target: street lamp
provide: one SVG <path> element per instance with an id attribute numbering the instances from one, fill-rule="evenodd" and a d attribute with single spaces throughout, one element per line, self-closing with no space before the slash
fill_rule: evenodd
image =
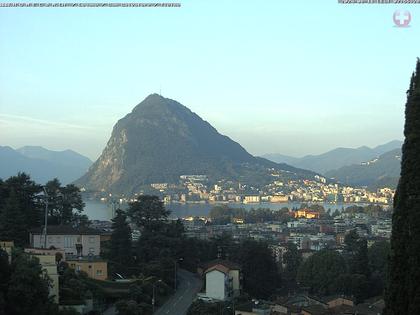
<path id="1" fill-rule="evenodd" d="M 163 280 L 160 280 L 156 281 L 156 282 L 152 284 L 152 314 L 154 314 L 155 310 L 155 287 L 157 283 L 161 283 L 162 281 Z"/>
<path id="2" fill-rule="evenodd" d="M 45 210 L 44 227 L 43 233 L 44 235 L 44 248 L 47 248 L 47 228 L 48 210 L 48 196 L 49 198 L 45 185 L 43 188 L 45 200 Z"/>

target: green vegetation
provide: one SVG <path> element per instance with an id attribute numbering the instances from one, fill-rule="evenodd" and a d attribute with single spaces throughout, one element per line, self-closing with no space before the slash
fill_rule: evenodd
<path id="1" fill-rule="evenodd" d="M 117 210 L 116 215 L 114 219 L 112 219 L 112 229 L 113 231 L 111 237 L 109 253 L 107 255 L 111 260 L 109 263 L 109 267 L 111 271 L 111 274 L 115 272 L 123 273 L 126 266 L 131 266 L 133 261 L 131 233 L 131 229 L 127 221 L 127 215 L 121 210 Z"/>
<path id="2" fill-rule="evenodd" d="M 226 224 L 235 222 L 236 219 L 240 219 L 244 221 L 244 223 L 260 223 L 267 222 L 271 221 L 286 222 L 290 220 L 289 209 L 284 207 L 278 210 L 273 210 L 266 208 L 262 208 L 247 210 L 243 208 L 235 208 L 224 205 L 222 206 L 216 206 L 211 209 L 209 215 L 211 219 L 213 224 Z"/>
<path id="3" fill-rule="evenodd" d="M 394 201 L 393 223 L 391 245 L 390 278 L 388 292 L 386 299 L 385 315 L 410 314 L 420 314 L 420 268 L 420 186 L 420 67 L 420 60 L 417 59 L 416 71 L 412 76 L 409 88 L 407 92 L 406 117 L 404 132 L 405 138 L 402 152 L 401 175 Z"/>
<path id="4" fill-rule="evenodd" d="M 287 246 L 287 250 L 283 257 L 283 261 L 282 262 L 285 266 L 281 274 L 284 287 L 290 289 L 296 288 L 296 280 L 298 272 L 299 267 L 302 263 L 302 259 L 301 255 L 298 250 L 297 246 L 293 243 L 288 242 Z"/>
<path id="5" fill-rule="evenodd" d="M 29 239 L 29 229 L 43 225 L 45 203 L 42 186 L 35 183 L 26 173 L 20 173 L 16 176 L 13 176 L 5 181 L 0 181 L 0 240 L 13 240 L 16 247 L 22 247 L 28 245 Z M 48 202 L 49 206 L 48 219 L 49 224 L 65 224 L 84 225 L 88 224 L 87 217 L 81 214 L 84 206 L 81 197 L 79 189 L 73 185 L 62 186 L 58 180 L 54 179 L 45 185 L 48 195 Z"/>
<path id="6" fill-rule="evenodd" d="M 323 295 L 327 295 L 335 293 L 337 289 L 339 277 L 346 272 L 345 267 L 345 260 L 340 254 L 334 251 L 324 250 L 316 253 L 303 262 L 299 269 L 298 276 L 298 282 L 303 286 L 308 288 L 311 292 Z"/>
<path id="7" fill-rule="evenodd" d="M 6 254 L 0 250 L 0 314 L 18 315 L 23 314 L 70 314 L 71 311 L 58 312 L 58 306 L 48 297 L 49 287 L 49 279 L 44 275 L 37 259 L 21 252 L 21 248 L 29 245 L 29 229 L 43 225 L 45 198 L 42 186 L 37 184 L 25 173 L 20 173 L 16 176 L 12 176 L 5 181 L 0 181 L 0 240 L 13 241 L 15 246 L 15 251 L 12 255 L 12 263 L 9 267 Z M 78 188 L 73 185 L 62 186 L 58 180 L 54 179 L 45 185 L 48 195 L 48 223 L 53 224 L 65 224 L 82 225 L 88 223 L 87 218 L 81 214 L 84 206 Z M 77 282 L 73 278 L 69 281 L 64 281 L 68 272 L 59 278 L 64 285 L 60 287 L 62 298 L 76 302 L 83 302 L 86 293 L 83 282 Z M 74 271 L 69 272 L 74 275 Z"/>
<path id="8" fill-rule="evenodd" d="M 232 313 L 232 309 L 228 307 L 231 306 L 227 303 L 222 302 L 206 303 L 202 301 L 198 300 L 198 301 L 194 302 L 189 309 L 187 315 L 213 315 L 226 314 L 230 314 Z"/>
<path id="9" fill-rule="evenodd" d="M 383 294 L 386 284 L 386 279 L 385 275 L 387 267 L 387 258 L 389 254 L 389 244 L 386 242 L 377 242 L 369 250 L 365 239 L 359 237 L 355 231 L 351 231 L 345 238 L 345 249 L 342 254 L 329 250 L 324 250 L 314 254 L 301 264 L 298 273 L 298 280 L 301 286 L 308 288 L 311 293 L 322 295 L 341 294 L 351 295 L 355 297 L 356 302 L 360 302 L 370 297 Z M 370 272 L 375 269 L 374 273 Z"/>
<path id="10" fill-rule="evenodd" d="M 63 187 L 58 179 L 54 179 L 46 183 L 45 188 L 48 195 L 48 216 L 49 224 L 57 225 L 61 224 L 64 225 L 78 222 L 82 225 L 86 225 L 88 220 L 87 216 L 81 214 L 85 206 L 82 200 L 79 188 L 71 184 L 64 186 Z"/>
<path id="11" fill-rule="evenodd" d="M 273 294 L 280 285 L 280 276 L 278 268 L 272 255 L 271 251 L 266 243 L 251 240 L 247 240 L 242 242 L 236 250 L 232 250 L 231 260 L 240 264 L 243 277 L 243 288 L 245 292 L 256 298 L 267 298 Z"/>
<path id="12" fill-rule="evenodd" d="M 43 315 L 56 314 L 53 302 L 48 296 L 48 292 L 49 279 L 44 276 L 38 261 L 36 258 L 31 258 L 27 255 L 17 251 L 13 253 L 12 262 L 10 266 L 8 263 L 8 255 L 0 249 L 0 314 L 17 315 L 38 314 Z"/>

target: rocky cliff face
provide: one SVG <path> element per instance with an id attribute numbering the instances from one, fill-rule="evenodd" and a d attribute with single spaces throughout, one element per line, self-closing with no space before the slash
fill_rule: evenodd
<path id="1" fill-rule="evenodd" d="M 187 108 L 176 101 L 152 94 L 134 108 L 132 112 L 118 121 L 114 128 L 110 139 L 100 158 L 94 163 L 85 175 L 76 182 L 79 186 L 98 191 L 102 190 L 114 192 L 131 194 L 139 190 L 142 185 L 159 182 L 177 183 L 182 174 L 205 174 L 212 179 L 225 178 L 236 179 L 242 175 L 244 167 L 249 172 L 259 171 L 272 167 L 279 168 L 283 167 L 285 170 L 305 174 L 305 171 L 294 168 L 284 164 L 280 165 L 260 158 L 255 158 L 241 146 L 229 138 L 218 133 L 216 129 Z"/>

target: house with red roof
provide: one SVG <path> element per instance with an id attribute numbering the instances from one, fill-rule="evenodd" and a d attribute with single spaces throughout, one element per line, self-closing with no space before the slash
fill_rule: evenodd
<path id="1" fill-rule="evenodd" d="M 216 300 L 222 300 L 220 301 L 228 300 L 234 297 L 239 295 L 240 291 L 240 267 L 232 262 L 221 260 L 217 260 L 207 264 L 204 269 L 205 281 L 205 293 L 206 297 Z"/>

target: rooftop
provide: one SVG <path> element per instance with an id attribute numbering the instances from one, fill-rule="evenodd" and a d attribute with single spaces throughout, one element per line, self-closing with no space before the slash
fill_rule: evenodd
<path id="1" fill-rule="evenodd" d="M 211 261 L 202 265 L 203 270 L 207 270 L 217 265 L 223 266 L 231 270 L 240 270 L 240 265 L 237 264 L 227 260 L 218 259 Z"/>
<path id="2" fill-rule="evenodd" d="M 75 227 L 68 225 L 51 225 L 47 226 L 47 234 L 50 235 L 99 235 L 102 233 L 101 232 L 95 229 L 84 227 L 75 228 Z M 42 226 L 40 227 L 34 228 L 30 230 L 31 233 L 37 235 L 41 235 L 42 233 L 43 228 Z"/>

